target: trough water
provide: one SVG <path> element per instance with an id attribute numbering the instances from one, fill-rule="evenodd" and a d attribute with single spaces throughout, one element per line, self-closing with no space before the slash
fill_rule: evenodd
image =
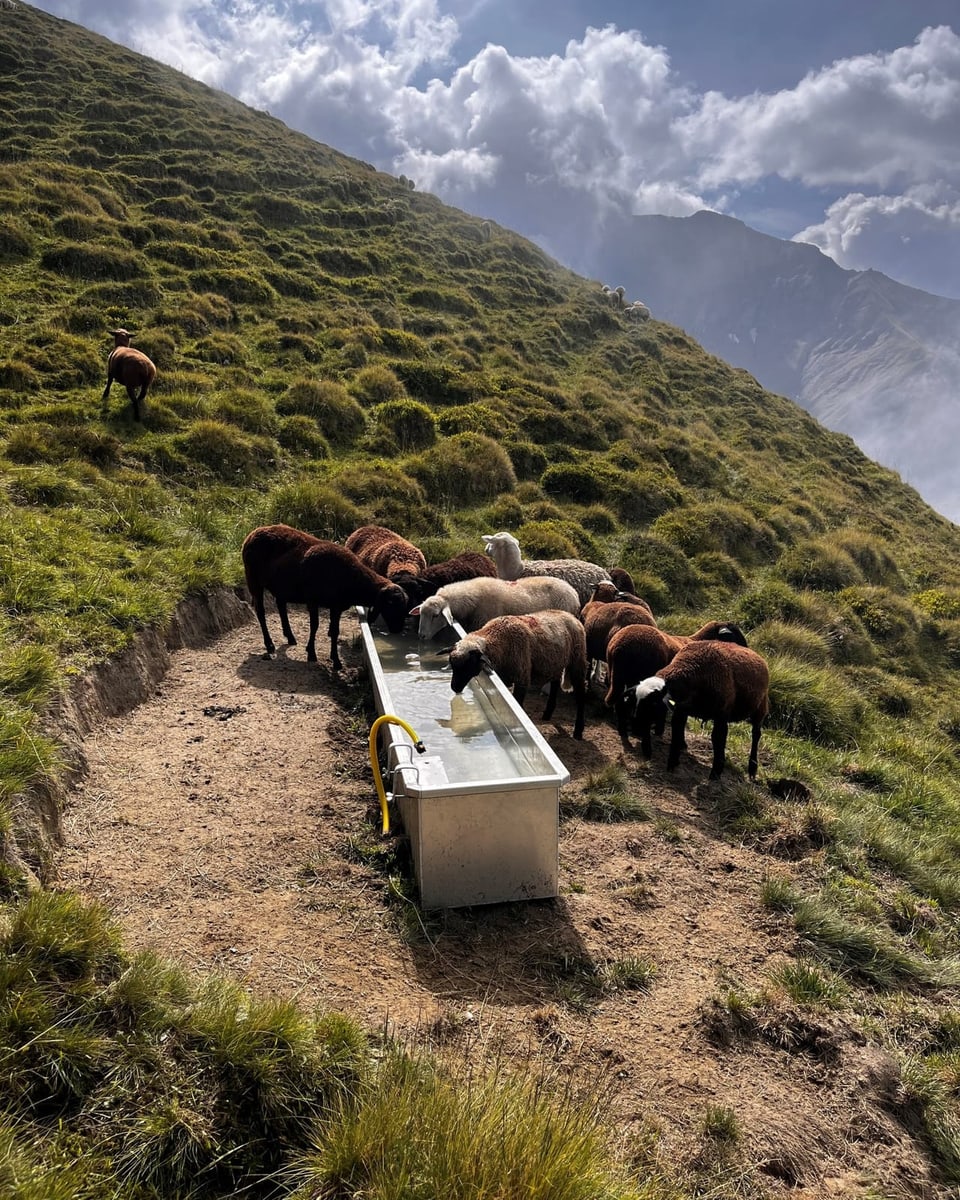
<path id="1" fill-rule="evenodd" d="M 412 724 L 430 754 L 440 756 L 448 780 L 452 783 L 480 780 L 489 782 L 541 775 L 545 770 L 543 758 L 526 728 L 502 699 L 485 673 L 472 680 L 462 694 L 455 694 L 450 687 L 451 672 L 446 655 L 430 643 L 419 640 L 415 633 L 395 635 L 372 631 L 374 644 L 396 715 L 401 715 Z"/>

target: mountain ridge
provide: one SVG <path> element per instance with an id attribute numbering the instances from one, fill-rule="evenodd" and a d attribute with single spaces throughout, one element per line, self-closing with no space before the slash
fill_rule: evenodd
<path id="1" fill-rule="evenodd" d="M 849 434 L 869 456 L 897 470 L 949 518 L 960 519 L 960 491 L 945 443 L 960 441 L 960 410 L 950 399 L 960 391 L 960 302 L 921 291 L 872 270 L 854 271 L 840 267 L 816 247 L 761 234 L 735 218 L 704 210 L 689 217 L 635 216 L 618 230 L 618 270 L 657 315 L 686 329 L 710 351 L 753 373 L 765 387 L 794 399 L 829 427 Z"/>

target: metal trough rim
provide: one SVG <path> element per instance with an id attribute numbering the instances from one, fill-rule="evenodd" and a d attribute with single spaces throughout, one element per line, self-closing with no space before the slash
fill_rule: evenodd
<path id="1" fill-rule="evenodd" d="M 404 777 L 404 792 L 408 795 L 426 798 L 467 794 L 476 794 L 478 790 L 496 790 L 508 783 L 513 789 L 522 790 L 546 786 L 558 788 L 569 781 L 570 773 L 496 672 L 489 672 L 487 678 L 522 726 L 538 750 L 553 769 L 553 773 L 534 776 L 505 776 L 498 778 L 429 785 L 420 788 L 415 782 Z M 375 679 L 377 697 L 390 695 L 390 690 L 373 639 L 373 633 L 364 607 L 356 606 L 368 666 Z M 396 750 L 405 747 L 413 760 L 413 743 L 401 727 L 390 724 L 385 726 L 385 732 L 391 746 Z M 454 621 L 453 628 L 460 638 L 468 636 L 462 626 Z"/>

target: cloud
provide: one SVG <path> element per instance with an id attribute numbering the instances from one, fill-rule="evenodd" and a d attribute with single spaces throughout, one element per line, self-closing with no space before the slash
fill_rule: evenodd
<path id="1" fill-rule="evenodd" d="M 960 192 L 942 185 L 918 187 L 901 196 L 849 194 L 830 205 L 822 223 L 804 228 L 793 240 L 815 244 L 844 268 L 863 270 L 883 261 L 885 273 L 903 282 L 946 296 L 960 298 L 960 281 L 956 267 L 960 260 Z"/>

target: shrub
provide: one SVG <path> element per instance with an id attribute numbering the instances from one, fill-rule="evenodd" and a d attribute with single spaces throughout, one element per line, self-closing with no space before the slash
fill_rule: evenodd
<path id="1" fill-rule="evenodd" d="M 511 491 L 516 485 L 516 477 L 506 451 L 492 439 L 473 433 L 464 433 L 443 440 L 434 448 L 407 463 L 407 471 L 422 484 L 428 496 L 434 503 L 463 505 L 490 499 L 502 491 Z"/>
<path id="2" fill-rule="evenodd" d="M 391 366 L 410 394 L 419 399 L 437 404 L 462 404 L 472 402 L 477 397 L 478 385 L 461 371 L 440 362 L 418 361 L 394 360 Z"/>
<path id="3" fill-rule="evenodd" d="M 293 453 L 299 453 L 315 459 L 325 459 L 330 457 L 330 447 L 315 421 L 309 417 L 299 413 L 280 419 L 276 435 L 277 439 L 281 446 Z"/>
<path id="4" fill-rule="evenodd" d="M 39 390 L 41 383 L 40 375 L 33 367 L 23 361 L 15 360 L 9 360 L 0 364 L 0 388 L 18 392 L 34 391 Z"/>
<path id="5" fill-rule="evenodd" d="M 559 520 L 529 520 L 518 528 L 517 537 L 523 549 L 524 557 L 531 559 L 584 558 L 592 561 L 601 558 L 599 549 L 590 537 L 574 522 Z"/>
<path id="6" fill-rule="evenodd" d="M 773 619 L 764 622 L 750 631 L 750 646 L 763 655 L 779 654 L 802 662 L 819 665 L 825 665 L 830 660 L 830 647 L 823 635 L 799 623 Z"/>
<path id="7" fill-rule="evenodd" d="M 949 620 L 960 618 L 960 588 L 938 588 L 927 590 L 914 594 L 912 598 L 914 605 L 932 617 Z"/>
<path id="8" fill-rule="evenodd" d="M 541 447 L 530 442 L 506 442 L 506 448 L 518 480 L 539 480 L 548 463 L 547 455 Z"/>
<path id="9" fill-rule="evenodd" d="M 216 419 L 226 422 L 251 433 L 272 436 L 278 431 L 278 420 L 272 405 L 262 396 L 255 392 L 238 388 L 229 390 L 216 400 L 212 407 L 212 416 Z"/>
<path id="10" fill-rule="evenodd" d="M 828 536 L 824 535 L 818 538 L 806 540 L 788 549 L 783 555 L 778 566 L 779 573 L 793 586 L 835 592 L 863 582 L 863 573 L 849 553 Z"/>
<path id="11" fill-rule="evenodd" d="M 33 253 L 34 242 L 32 233 L 28 227 L 20 222 L 8 216 L 0 217 L 0 262 L 10 262 L 28 257 Z"/>
<path id="12" fill-rule="evenodd" d="M 278 296 L 274 288 L 264 279 L 255 272 L 236 270 L 199 270 L 191 273 L 190 284 L 194 291 L 215 293 L 229 301 L 237 304 L 268 305 L 276 303 Z"/>
<path id="13" fill-rule="evenodd" d="M 175 445 L 188 458 L 200 464 L 221 479 L 243 482 L 256 477 L 275 460 L 274 445 L 269 439 L 248 436 L 222 421 L 202 420 L 195 422 L 188 431 L 176 438 Z"/>
<path id="14" fill-rule="evenodd" d="M 359 438 L 366 425 L 366 418 L 362 408 L 341 384 L 331 381 L 321 381 L 302 379 L 293 383 L 277 403 L 277 412 L 281 415 L 301 414 L 314 418 L 330 442 L 339 445 L 347 445 Z"/>
<path id="15" fill-rule="evenodd" d="M 194 353 L 201 361 L 222 365 L 242 365 L 246 363 L 247 357 L 246 347 L 238 336 L 228 333 L 219 332 L 208 335 L 197 342 Z"/>
<path id="16" fill-rule="evenodd" d="M 914 709 L 915 687 L 876 667 L 857 667 L 851 669 L 850 677 L 856 684 L 860 691 L 880 712 L 893 717 L 905 717 L 911 715 Z"/>
<path id="17" fill-rule="evenodd" d="M 769 658 L 770 674 L 770 706 L 769 725 L 788 734 L 838 748 L 854 745 L 860 734 L 865 708 L 864 700 L 835 669 L 801 662 L 775 655 Z"/>
<path id="18" fill-rule="evenodd" d="M 41 257 L 41 265 L 45 270 L 82 279 L 128 281 L 149 278 L 150 270 L 146 260 L 139 254 L 123 249 L 117 249 L 102 245 L 86 246 L 69 242 L 56 244 L 44 251 Z"/>
<path id="19" fill-rule="evenodd" d="M 342 541 L 364 522 L 359 509 L 332 486 L 312 480 L 303 480 L 274 490 L 268 500 L 268 522 L 283 523 L 328 540 Z"/>
<path id="20" fill-rule="evenodd" d="M 162 329 L 146 329 L 137 333 L 134 339 L 135 347 L 143 352 L 152 360 L 159 370 L 166 370 L 172 368 L 176 361 L 176 344 L 174 338 L 166 331 Z"/>
<path id="21" fill-rule="evenodd" d="M 389 433 L 402 454 L 427 448 L 436 442 L 436 421 L 430 409 L 420 402 L 408 399 L 395 399 L 378 405 L 371 413 L 375 425 Z"/>
<path id="22" fill-rule="evenodd" d="M 661 596 L 665 594 L 670 598 L 663 603 L 663 609 L 668 609 L 676 604 L 697 607 L 703 599 L 703 587 L 695 568 L 681 552 L 664 542 L 651 536 L 637 535 L 626 540 L 620 555 L 620 564 L 630 572 L 639 588 L 639 578 L 648 580 L 642 593 L 652 603 L 651 593 L 659 591 Z"/>
<path id="23" fill-rule="evenodd" d="M 843 589 L 838 596 L 838 600 L 843 608 L 855 614 L 873 639 L 887 647 L 903 652 L 911 651 L 916 648 L 916 638 L 920 624 L 917 615 L 908 601 L 892 594 L 883 587 L 862 586 Z"/>
<path id="24" fill-rule="evenodd" d="M 99 381 L 105 373 L 105 358 L 103 362 L 86 340 L 66 333 L 58 334 L 44 332 L 37 336 L 33 344 L 24 349 L 24 354 L 31 364 L 44 378 L 46 385 L 50 387 L 68 389 Z"/>
<path id="25" fill-rule="evenodd" d="M 437 425 L 440 433 L 446 437 L 457 433 L 472 432 L 479 433 L 500 440 L 514 432 L 516 427 L 511 420 L 484 403 L 478 402 L 472 404 L 462 405 L 442 412 L 437 419 Z"/>
<path id="26" fill-rule="evenodd" d="M 365 367 L 359 371 L 352 382 L 351 389 L 361 403 L 368 405 L 381 404 L 402 399 L 405 395 L 405 389 L 395 372 L 385 365 L 379 364 Z"/>
<path id="27" fill-rule="evenodd" d="M 875 538 L 860 530 L 848 529 L 833 536 L 838 547 L 847 553 L 857 565 L 868 583 L 897 589 L 902 588 L 903 582 L 897 563 L 881 543 Z"/>
<path id="28" fill-rule="evenodd" d="M 614 533 L 618 527 L 618 522 L 614 513 L 608 508 L 598 503 L 584 509 L 579 515 L 580 522 L 583 527 L 593 533 L 601 535 L 608 535 Z"/>
<path id="29" fill-rule="evenodd" d="M 675 545 L 689 555 L 703 554 L 713 551 L 720 551 L 748 565 L 754 565 L 774 560 L 778 549 L 776 535 L 769 526 L 759 521 L 747 510 L 740 505 L 728 502 L 689 505 L 661 516 L 655 521 L 651 529 L 652 534 Z"/>

